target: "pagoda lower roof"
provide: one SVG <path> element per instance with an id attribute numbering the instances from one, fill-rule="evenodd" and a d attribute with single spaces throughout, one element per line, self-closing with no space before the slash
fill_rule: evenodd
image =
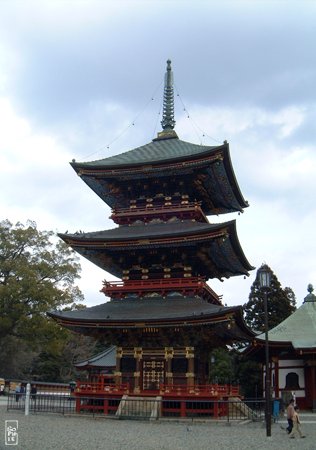
<path id="1" fill-rule="evenodd" d="M 48 315 L 64 326 L 75 329 L 91 328 L 100 330 L 130 328 L 134 329 L 148 327 L 164 328 L 167 327 L 191 327 L 218 323 L 235 324 L 235 332 L 244 337 L 253 338 L 253 332 L 247 328 L 243 319 L 242 306 L 226 307 L 208 303 L 199 296 L 188 297 L 184 297 L 180 295 L 173 295 L 165 298 L 158 296 L 143 298 L 138 297 L 134 298 L 118 300 L 114 299 L 100 305 L 84 309 L 71 311 L 57 311 L 49 312 Z"/>
<path id="2" fill-rule="evenodd" d="M 236 275 L 248 275 L 248 270 L 254 269 L 247 260 L 238 241 L 235 220 L 223 223 L 215 224 L 187 221 L 169 223 L 127 226 L 122 226 L 109 230 L 85 233 L 65 234 L 58 234 L 61 238 L 80 254 L 105 270 L 120 278 L 122 277 L 122 265 L 119 261 L 119 257 L 129 258 L 131 250 L 146 252 L 154 249 L 158 252 L 162 252 L 166 248 L 174 247 L 178 252 L 179 248 L 191 249 L 188 264 L 193 265 L 195 260 L 200 267 L 199 270 L 201 275 L 211 278 L 229 277 Z M 198 256 L 197 249 L 203 247 L 203 256 Z"/>

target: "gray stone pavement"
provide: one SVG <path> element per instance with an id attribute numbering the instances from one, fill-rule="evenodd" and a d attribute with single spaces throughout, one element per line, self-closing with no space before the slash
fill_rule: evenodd
<path id="1" fill-rule="evenodd" d="M 165 450 L 226 450 L 231 449 L 238 450 L 285 449 L 316 450 L 316 414 L 301 414 L 302 424 L 302 431 L 307 435 L 305 439 L 290 439 L 283 428 L 287 424 L 284 419 L 272 425 L 272 438 L 267 438 L 264 423 L 240 422 L 234 422 L 230 424 L 207 421 L 196 421 L 164 420 L 151 422 L 147 421 L 121 420 L 99 417 L 94 418 L 85 416 L 65 416 L 54 414 L 31 414 L 27 417 L 21 412 L 7 411 L 4 402 L 0 400 L 0 449 L 39 450 Z M 5 420 L 18 420 L 18 437 L 19 441 L 17 446 L 5 446 L 5 424 Z"/>

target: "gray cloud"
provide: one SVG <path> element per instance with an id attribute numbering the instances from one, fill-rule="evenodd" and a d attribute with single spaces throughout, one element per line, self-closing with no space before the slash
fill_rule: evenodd
<path id="1" fill-rule="evenodd" d="M 314 55 L 316 5 L 309 1 L 154 1 L 74 1 L 18 2 L 0 2 L 0 109 L 1 207 L 10 220 L 34 219 L 43 228 L 60 231 L 93 230 L 112 227 L 109 209 L 78 179 L 68 163 L 71 159 L 94 160 L 150 142 L 160 127 L 159 120 L 166 58 L 172 58 L 176 89 L 181 94 L 176 99 L 176 129 L 181 139 L 211 145 L 226 139 L 230 142 L 233 162 L 241 190 L 252 206 L 237 220 L 240 241 L 250 262 L 257 266 L 265 260 L 275 271 L 282 284 L 292 286 L 301 302 L 308 282 L 315 282 L 316 272 L 313 268 L 315 214 L 313 207 L 316 190 L 314 179 L 315 168 L 315 77 L 316 67 Z M 253 277 L 246 280 L 229 280 L 223 283 L 212 282 L 230 305 L 246 302 Z M 92 275 L 90 266 L 85 264 L 82 281 L 89 303 L 94 302 L 89 281 Z"/>

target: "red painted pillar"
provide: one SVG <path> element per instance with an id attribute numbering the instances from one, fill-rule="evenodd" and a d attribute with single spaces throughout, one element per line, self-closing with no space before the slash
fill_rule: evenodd
<path id="1" fill-rule="evenodd" d="M 274 385 L 275 393 L 275 398 L 279 398 L 280 394 L 279 389 L 279 362 L 278 358 L 273 358 L 274 364 L 274 373 L 275 387 Z"/>
<path id="2" fill-rule="evenodd" d="M 311 368 L 311 391 L 312 409 L 314 413 L 316 410 L 316 385 L 315 387 L 316 382 L 316 378 L 315 373 L 316 369 L 315 365 L 312 365 Z"/>

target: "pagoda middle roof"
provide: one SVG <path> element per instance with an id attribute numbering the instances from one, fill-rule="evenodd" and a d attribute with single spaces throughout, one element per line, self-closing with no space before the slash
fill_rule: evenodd
<path id="1" fill-rule="evenodd" d="M 115 255 L 124 255 L 128 256 L 131 249 L 143 251 L 147 249 L 162 249 L 166 247 L 190 247 L 195 249 L 202 245 L 207 253 L 205 257 L 210 263 L 208 269 L 204 258 L 203 269 L 207 278 L 218 278 L 239 275 L 248 275 L 248 271 L 254 269 L 247 260 L 240 245 L 236 231 L 236 222 L 233 220 L 228 222 L 217 224 L 187 221 L 170 223 L 128 226 L 122 226 L 109 230 L 85 233 L 65 234 L 59 234 L 60 237 L 79 253 L 100 267 L 116 276 L 121 277 L 121 268 Z M 192 255 L 190 264 L 194 264 L 196 256 Z M 198 265 L 203 263 L 199 260 Z"/>
<path id="2" fill-rule="evenodd" d="M 135 238 L 140 239 L 143 237 L 170 236 L 168 237 L 184 236 L 190 233 L 202 233 L 206 231 L 219 231 L 225 228 L 231 228 L 231 226 L 237 222 L 234 220 L 217 224 L 213 224 L 202 222 L 195 222 L 188 220 L 180 222 L 148 224 L 148 225 L 139 224 L 132 226 L 124 225 L 111 229 L 85 233 L 83 232 L 72 234 L 59 234 L 60 237 L 69 239 L 71 238 L 89 240 L 127 240 Z"/>

